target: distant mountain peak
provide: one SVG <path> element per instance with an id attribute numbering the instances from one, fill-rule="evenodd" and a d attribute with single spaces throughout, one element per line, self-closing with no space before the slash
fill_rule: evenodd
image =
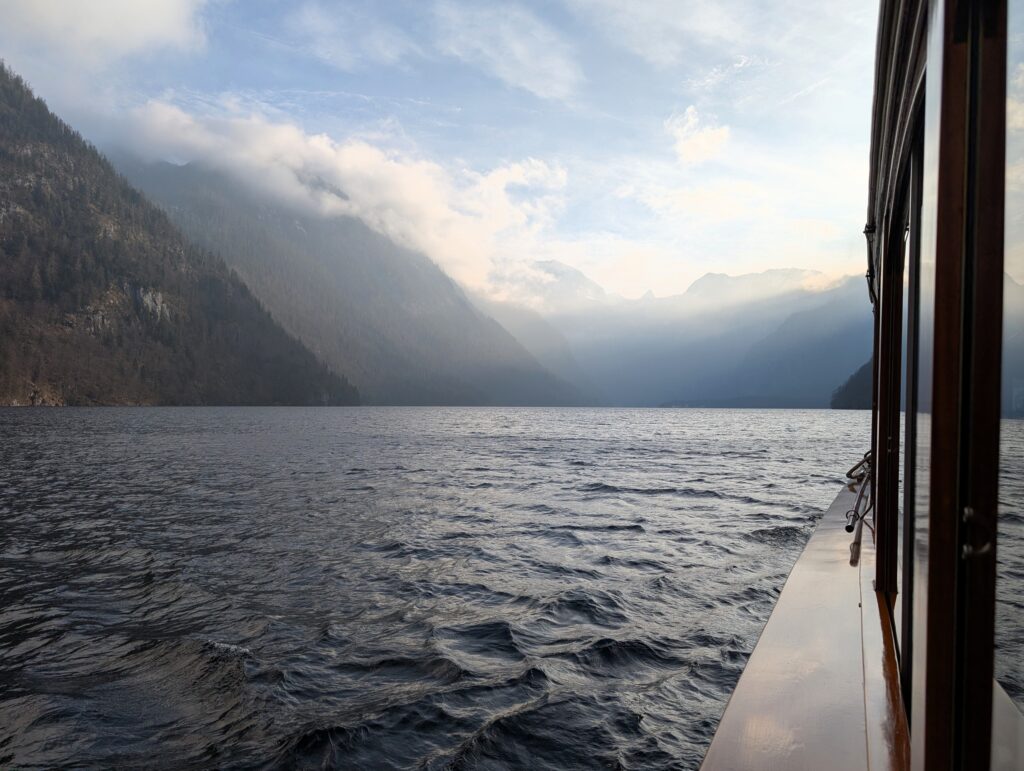
<path id="1" fill-rule="evenodd" d="M 578 311 L 582 309 L 604 307 L 612 303 L 621 302 L 622 298 L 609 292 L 578 269 L 558 260 L 539 260 L 519 266 L 505 274 L 493 275 L 490 296 L 541 313 L 555 314 Z"/>
<path id="2" fill-rule="evenodd" d="M 732 276 L 724 273 L 710 272 L 693 282 L 683 295 L 688 300 L 702 302 L 713 302 L 717 304 L 730 304 L 754 301 L 797 291 L 812 291 L 827 288 L 832 282 L 820 271 L 790 268 L 775 268 L 756 273 L 749 273 Z"/>
<path id="3" fill-rule="evenodd" d="M 568 290 L 578 297 L 595 300 L 604 300 L 607 296 L 606 290 L 578 269 L 556 260 L 545 260 L 532 263 L 535 268 L 551 277 L 560 289 Z"/>

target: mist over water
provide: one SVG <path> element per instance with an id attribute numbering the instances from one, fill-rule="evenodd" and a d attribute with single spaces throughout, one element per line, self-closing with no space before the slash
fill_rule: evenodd
<path id="1" fill-rule="evenodd" d="M 0 765 L 404 768 L 693 768 L 699 764 L 732 688 L 815 521 L 838 492 L 844 472 L 868 447 L 867 412 L 529 409 L 190 409 L 0 410 Z"/>

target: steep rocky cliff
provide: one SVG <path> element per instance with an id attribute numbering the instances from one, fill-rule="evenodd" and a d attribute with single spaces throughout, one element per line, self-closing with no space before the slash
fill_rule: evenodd
<path id="1" fill-rule="evenodd" d="M 190 245 L 161 212 L 117 174 L 103 156 L 48 110 L 21 79 L 0 65 L 0 404 L 349 404 L 359 400 L 355 387 L 328 369 L 277 324 L 233 273 L 218 259 Z"/>

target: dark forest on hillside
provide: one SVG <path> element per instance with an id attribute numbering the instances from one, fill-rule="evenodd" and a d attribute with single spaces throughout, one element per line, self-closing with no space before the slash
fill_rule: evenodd
<path id="1" fill-rule="evenodd" d="M 834 391 L 831 400 L 831 408 L 836 409 L 872 409 L 872 360 L 869 360 L 862 366 Z"/>
<path id="2" fill-rule="evenodd" d="M 0 67 L 0 403 L 102 404 L 341 404 L 359 401 L 355 387 L 329 370 L 280 327 L 220 260 L 189 245 L 163 214 L 117 174 L 103 156 L 49 111 L 20 78 Z"/>

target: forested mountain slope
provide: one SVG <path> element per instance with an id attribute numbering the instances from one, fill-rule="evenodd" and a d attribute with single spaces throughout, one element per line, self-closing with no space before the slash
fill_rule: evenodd
<path id="1" fill-rule="evenodd" d="M 873 361 L 869 359 L 843 383 L 834 390 L 830 404 L 833 409 L 872 409 L 872 389 Z"/>
<path id="2" fill-rule="evenodd" d="M 500 324 L 473 305 L 461 288 L 425 255 L 401 247 L 354 218 L 307 215 L 256 195 L 223 173 L 198 165 L 146 164 L 119 156 L 115 162 L 133 182 L 167 210 L 168 215 L 197 243 L 225 258 L 280 322 L 329 364 L 352 379 L 367 402 L 381 404 L 562 405 L 580 402 L 579 392 L 544 368 Z"/>
<path id="3" fill-rule="evenodd" d="M 358 401 L 357 391 L 281 328 L 223 262 L 190 245 L 164 215 L 116 173 L 103 156 L 46 108 L 21 79 L 0 65 L 0 404 L 344 404 Z"/>

